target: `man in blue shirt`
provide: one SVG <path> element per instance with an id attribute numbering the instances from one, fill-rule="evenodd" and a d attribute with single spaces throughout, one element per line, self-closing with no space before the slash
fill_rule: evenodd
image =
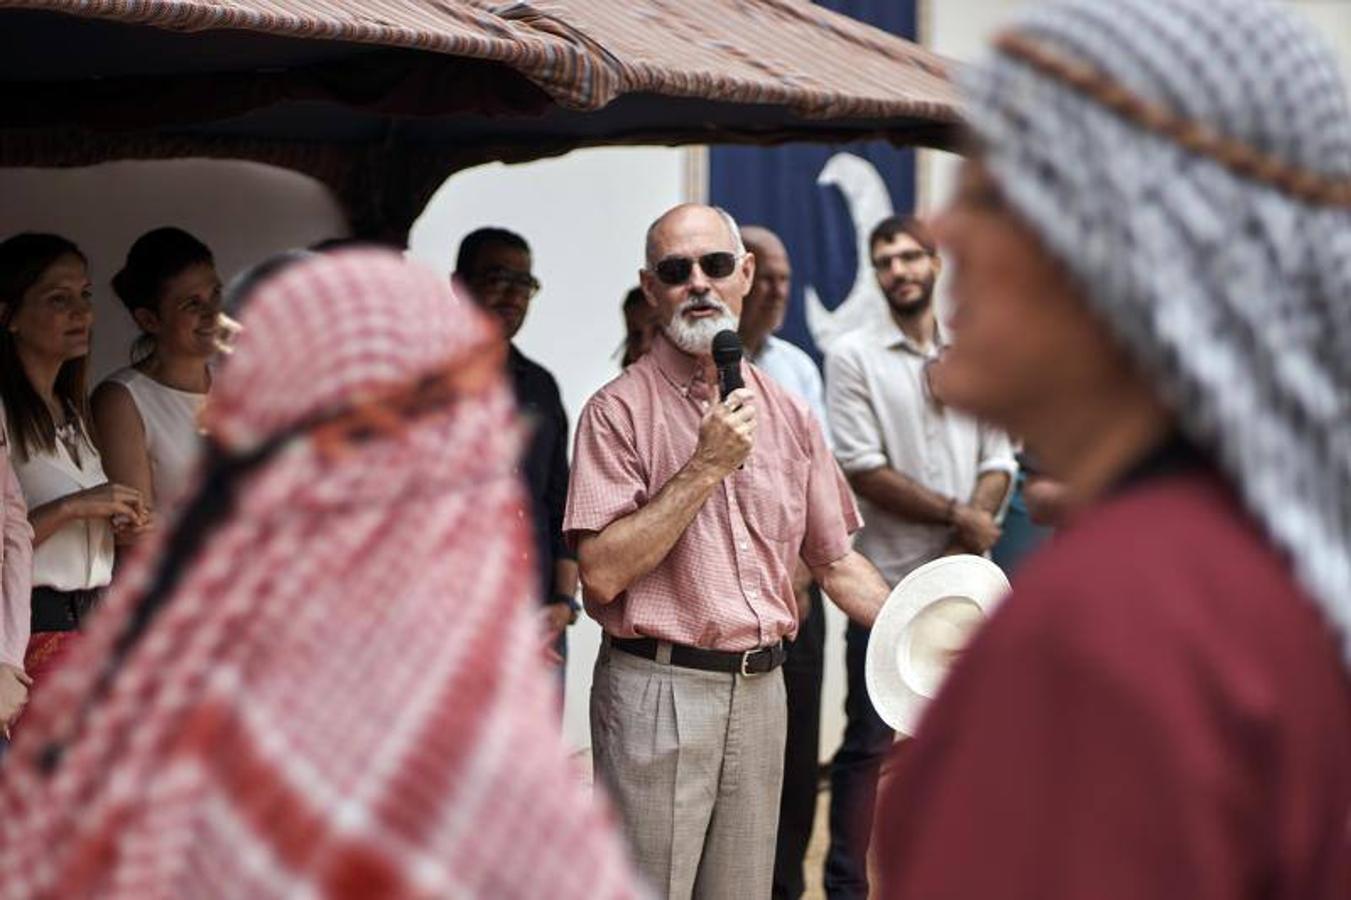
<path id="1" fill-rule="evenodd" d="M 795 900 L 804 894 L 803 861 L 813 828 L 819 784 L 819 729 L 824 656 L 825 620 L 819 588 L 800 564 L 793 583 L 801 620 L 797 639 L 791 643 L 783 668 L 788 706 L 787 734 L 772 896 L 777 900 Z M 827 434 L 821 374 L 812 358 L 797 346 L 774 335 L 783 323 L 791 288 L 791 263 L 781 239 L 771 231 L 758 225 L 741 228 L 743 243 L 756 259 L 755 277 L 743 306 L 738 329 L 747 359 L 779 383 L 805 400 Z"/>

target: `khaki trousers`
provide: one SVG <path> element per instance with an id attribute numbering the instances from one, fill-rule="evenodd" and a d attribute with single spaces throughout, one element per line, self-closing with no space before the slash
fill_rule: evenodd
<path id="1" fill-rule="evenodd" d="M 758 900 L 770 898 L 786 733 L 786 701 L 781 669 L 756 677 L 672 667 L 666 645 L 655 661 L 614 650 L 606 639 L 602 644 L 595 668 L 590 707 L 596 782 L 608 790 L 619 812 L 637 868 L 661 897 Z"/>

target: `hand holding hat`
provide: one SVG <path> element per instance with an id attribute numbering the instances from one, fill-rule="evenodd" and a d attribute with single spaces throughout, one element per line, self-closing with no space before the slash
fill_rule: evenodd
<path id="1" fill-rule="evenodd" d="M 925 706 L 937 693 L 952 664 L 1009 589 L 1008 579 L 996 564 L 976 555 L 960 555 L 939 558 L 912 571 L 892 592 L 878 616 L 870 636 L 865 669 L 867 691 L 880 717 L 900 734 L 913 735 Z"/>

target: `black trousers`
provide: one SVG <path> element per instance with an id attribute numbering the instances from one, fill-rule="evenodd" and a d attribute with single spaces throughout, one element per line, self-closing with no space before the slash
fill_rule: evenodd
<path id="1" fill-rule="evenodd" d="M 850 621 L 846 634 L 847 693 L 846 702 L 846 727 L 842 744 L 832 760 L 830 774 L 830 843 L 826 861 L 824 878 L 826 894 L 830 900 L 867 900 L 869 893 L 867 858 L 879 777 L 884 760 L 892 748 L 894 733 L 875 711 L 866 689 L 866 656 L 870 630 Z"/>
<path id="2" fill-rule="evenodd" d="M 30 598 L 31 619 L 30 628 L 32 633 L 71 631 L 78 630 L 101 599 L 104 589 L 100 588 L 70 591 L 62 591 L 42 586 L 32 587 Z"/>
<path id="3" fill-rule="evenodd" d="M 803 864 L 806 851 L 813 830 L 820 779 L 819 748 L 820 719 L 825 637 L 825 616 L 819 587 L 814 584 L 810 587 L 812 601 L 808 616 L 800 625 L 797 638 L 789 647 L 783 669 L 787 700 L 787 726 L 783 783 L 781 794 L 772 895 L 775 900 L 798 900 L 805 891 Z"/>

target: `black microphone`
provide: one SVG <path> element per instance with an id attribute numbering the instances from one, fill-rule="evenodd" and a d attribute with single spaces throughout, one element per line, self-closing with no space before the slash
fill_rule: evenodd
<path id="1" fill-rule="evenodd" d="M 725 400 L 731 392 L 744 386 L 740 366 L 743 353 L 742 346 L 738 333 L 730 329 L 718 332 L 713 338 L 711 354 L 718 371 L 721 399 Z"/>

